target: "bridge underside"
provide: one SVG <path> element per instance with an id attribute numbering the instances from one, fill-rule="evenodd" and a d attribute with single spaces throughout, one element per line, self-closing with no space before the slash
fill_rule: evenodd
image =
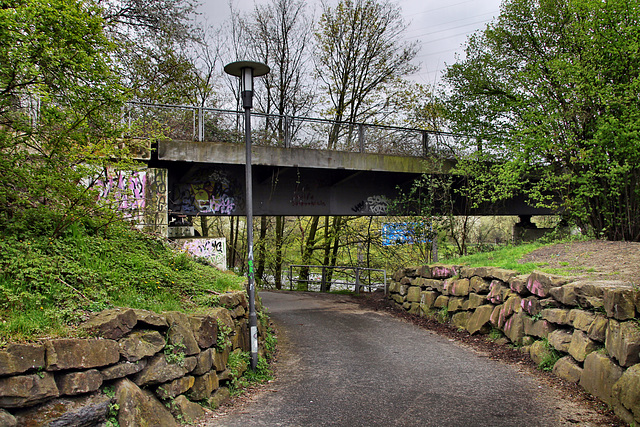
<path id="1" fill-rule="evenodd" d="M 275 147 L 255 147 L 253 153 L 253 214 L 257 216 L 325 216 L 373 216 L 403 213 L 394 211 L 393 201 L 397 199 L 400 189 L 407 190 L 426 167 L 423 159 L 396 158 L 392 156 L 376 155 L 368 159 L 362 154 L 303 149 L 286 150 Z M 157 153 L 150 161 L 150 166 L 168 169 L 168 206 L 170 214 L 191 216 L 200 215 L 226 216 L 231 215 L 245 215 L 245 186 L 244 145 L 215 143 L 195 144 L 170 141 L 159 146 Z M 550 212 L 529 207 L 521 200 L 512 200 L 502 206 L 489 206 L 471 213 L 478 215 L 544 215 Z M 459 209 L 464 205 L 464 200 L 456 200 Z"/>

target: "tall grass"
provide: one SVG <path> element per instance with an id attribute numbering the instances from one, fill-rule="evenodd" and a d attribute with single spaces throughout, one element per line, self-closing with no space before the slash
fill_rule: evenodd
<path id="1" fill-rule="evenodd" d="M 71 227 L 65 235 L 55 239 L 37 236 L 16 236 L 6 233 L 0 236 L 0 341 L 18 341 L 33 340 L 46 336 L 65 336 L 78 333 L 73 327 L 88 317 L 89 313 L 112 307 L 142 308 L 159 312 L 171 310 L 194 311 L 210 303 L 214 294 L 243 288 L 244 279 L 231 273 L 226 273 L 199 262 L 185 254 L 174 251 L 161 240 L 130 229 L 125 226 L 113 226 L 106 232 L 93 232 L 79 223 Z"/>

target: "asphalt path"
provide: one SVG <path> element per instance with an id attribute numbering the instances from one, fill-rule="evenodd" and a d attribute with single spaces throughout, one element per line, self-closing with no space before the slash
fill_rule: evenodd
<path id="1" fill-rule="evenodd" d="M 344 296 L 301 293 L 261 292 L 262 299 L 277 327 L 280 352 L 277 365 L 277 378 L 243 404 L 208 420 L 206 426 L 474 426 L 552 426 L 575 425 L 576 420 L 568 420 L 558 393 L 516 367 L 498 362 L 446 338 L 386 314 L 363 309 Z"/>

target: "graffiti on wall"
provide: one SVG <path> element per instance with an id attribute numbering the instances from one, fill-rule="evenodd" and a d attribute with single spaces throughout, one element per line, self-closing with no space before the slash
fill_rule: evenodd
<path id="1" fill-rule="evenodd" d="M 195 257 L 203 258 L 221 270 L 226 270 L 226 238 L 198 238 L 194 239 L 184 239 L 182 249 Z"/>
<path id="2" fill-rule="evenodd" d="M 171 207 L 173 212 L 191 215 L 203 214 L 208 215 L 229 215 L 233 213 L 236 208 L 237 203 L 235 193 L 237 186 L 229 178 L 226 172 L 217 170 L 205 169 L 201 169 L 194 174 L 185 178 L 175 186 L 174 196 Z"/>
<path id="3" fill-rule="evenodd" d="M 294 191 L 293 196 L 291 200 L 291 206 L 326 206 L 326 203 L 320 199 L 316 199 L 315 195 L 310 192 L 306 191 L 302 190 L 303 191 L 297 191 L 299 190 Z"/>
<path id="4" fill-rule="evenodd" d="M 100 189 L 99 196 L 99 200 L 107 200 L 115 202 L 117 209 L 122 212 L 125 218 L 137 224 L 144 222 L 143 213 L 146 206 L 146 171 L 115 171 L 109 170 L 104 180 L 96 180 L 96 186 Z"/>
<path id="5" fill-rule="evenodd" d="M 97 180 L 95 184 L 99 190 L 99 199 L 114 204 L 115 208 L 123 214 L 124 218 L 143 228 L 163 234 L 167 224 L 167 169 L 148 169 L 143 171 L 122 171 L 108 170 L 105 179 Z"/>
<path id="6" fill-rule="evenodd" d="M 375 215 L 387 215 L 389 206 L 389 201 L 385 195 L 375 195 L 371 196 L 352 207 L 352 211 L 356 213 L 370 214 Z"/>

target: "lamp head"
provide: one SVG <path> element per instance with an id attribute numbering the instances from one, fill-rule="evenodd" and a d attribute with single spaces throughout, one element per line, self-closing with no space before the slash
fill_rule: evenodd
<path id="1" fill-rule="evenodd" d="M 241 95 L 244 108 L 252 108 L 253 90 L 253 77 L 259 77 L 269 73 L 270 69 L 266 64 L 250 61 L 236 61 L 225 66 L 224 70 L 227 74 L 239 77 L 241 86 Z"/>

